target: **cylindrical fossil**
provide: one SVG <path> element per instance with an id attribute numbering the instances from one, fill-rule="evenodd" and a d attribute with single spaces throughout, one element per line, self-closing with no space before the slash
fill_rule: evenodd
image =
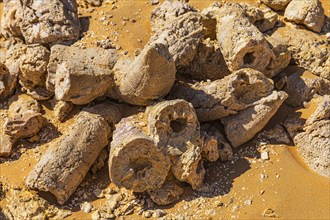
<path id="1" fill-rule="evenodd" d="M 139 120 L 136 115 L 121 120 L 119 124 L 118 123 L 112 139 L 109 161 L 109 172 L 110 178 L 116 185 L 125 187 L 134 191 L 139 192 L 156 189 L 162 186 L 170 169 L 170 159 L 158 149 L 154 141 L 144 132 L 146 124 Z"/>
<path id="2" fill-rule="evenodd" d="M 269 47 L 267 41 L 263 35 L 252 23 L 249 19 L 243 8 L 240 4 L 232 3 L 225 3 L 217 12 L 217 39 L 220 45 L 221 51 L 230 70 L 233 71 L 243 68 L 251 68 L 262 71 L 267 67 L 271 59 L 274 55 L 272 51 Z"/>
<path id="3" fill-rule="evenodd" d="M 202 82 L 191 84 L 184 82 L 179 82 L 174 85 L 170 93 L 167 97 L 169 99 L 174 99 L 181 98 L 191 103 L 194 107 L 200 121 L 213 121 L 233 114 L 237 114 L 238 111 L 245 109 L 261 98 L 270 94 L 274 88 L 272 80 L 269 79 L 260 72 L 252 69 L 245 68 L 239 70 L 224 78 L 219 80 Z"/>
<path id="4" fill-rule="evenodd" d="M 131 63 L 129 67 L 126 66 L 116 71 L 117 80 L 121 79 L 116 92 L 115 90 L 116 95 L 119 99 L 131 104 L 138 105 L 145 105 L 149 104 L 151 100 L 157 99 L 166 95 L 170 90 L 174 83 L 176 70 L 175 65 L 167 47 L 161 43 L 155 43 L 146 46 L 138 57 Z"/>
<path id="5" fill-rule="evenodd" d="M 84 109 L 78 116 L 69 133 L 62 136 L 51 143 L 47 152 L 43 156 L 28 176 L 26 180 L 26 184 L 29 188 L 36 189 L 43 191 L 48 191 L 54 194 L 59 204 L 63 205 L 74 192 L 84 178 L 101 151 L 109 142 L 110 137 L 112 136 L 113 124 L 117 123 L 121 117 L 121 111 L 119 107 L 108 103 L 93 106 L 93 107 Z"/>
<path id="6" fill-rule="evenodd" d="M 285 92 L 281 91 L 273 91 L 272 94 L 258 101 L 255 105 L 248 108 L 244 110 L 239 112 L 238 114 L 229 116 L 221 120 L 224 125 L 226 134 L 228 139 L 231 143 L 234 148 L 237 147 L 253 138 L 260 130 L 264 128 L 264 127 L 277 111 L 287 97 L 288 96 Z"/>

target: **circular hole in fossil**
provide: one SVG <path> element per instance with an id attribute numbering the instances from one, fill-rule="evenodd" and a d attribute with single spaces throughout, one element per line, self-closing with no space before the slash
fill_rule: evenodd
<path id="1" fill-rule="evenodd" d="M 173 132 L 178 133 L 182 131 L 187 126 L 187 122 L 186 119 L 180 118 L 175 120 L 174 120 L 170 122 L 170 126 Z"/>
<path id="2" fill-rule="evenodd" d="M 253 52 L 249 53 L 246 53 L 244 57 L 243 58 L 244 64 L 247 64 L 248 65 L 253 63 L 255 59 Z"/>
<path id="3" fill-rule="evenodd" d="M 134 171 L 139 178 L 141 178 L 145 177 L 146 172 L 152 165 L 150 161 L 148 159 L 144 158 L 140 158 L 136 159 L 136 160 L 132 162 L 132 167 Z"/>

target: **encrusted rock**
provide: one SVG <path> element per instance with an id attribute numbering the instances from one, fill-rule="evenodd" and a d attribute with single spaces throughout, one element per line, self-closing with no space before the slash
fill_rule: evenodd
<path id="1" fill-rule="evenodd" d="M 26 1 L 9 0 L 5 2 L 5 9 L 2 18 L 2 32 L 7 39 L 12 36 L 24 38 L 26 43 L 30 44 L 37 43 L 47 44 L 62 43 L 78 40 L 80 29 L 78 17 L 76 1 L 70 0 L 66 0 L 62 1 L 58 0 L 36 1 L 38 0 Z"/>
<path id="2" fill-rule="evenodd" d="M 261 2 L 262 2 L 271 8 L 275 10 L 284 10 L 291 0 L 261 0 Z"/>
<path id="3" fill-rule="evenodd" d="M 176 83 L 172 89 L 168 97 L 170 99 L 181 98 L 190 102 L 194 107 L 200 121 L 211 121 L 223 118 L 229 115 L 235 114 L 239 111 L 247 108 L 260 99 L 270 94 L 274 88 L 272 80 L 271 80 L 258 71 L 253 69 L 243 68 L 220 80 L 200 82 L 192 84 L 181 81 Z"/>
<path id="4" fill-rule="evenodd" d="M 221 51 L 224 56 L 226 62 L 229 69 L 233 71 L 243 68 L 252 68 L 261 71 L 265 70 L 274 54 L 268 45 L 267 41 L 263 35 L 253 24 L 250 17 L 247 15 L 246 10 L 242 5 L 234 3 L 227 3 L 219 8 L 216 13 L 217 23 L 217 39 L 219 43 Z"/>
<path id="5" fill-rule="evenodd" d="M 322 98 L 317 108 L 313 114 L 309 118 L 306 122 L 302 132 L 298 134 L 294 137 L 294 142 L 298 149 L 301 155 L 305 161 L 313 170 L 321 175 L 325 176 L 330 178 L 330 174 L 329 170 L 330 164 L 330 132 L 329 134 L 330 126 L 330 96 L 328 95 Z"/>
<path id="6" fill-rule="evenodd" d="M 254 137 L 267 123 L 277 111 L 288 95 L 282 91 L 278 92 L 274 90 L 272 94 L 266 97 L 259 100 L 257 104 L 242 111 L 235 115 L 229 116 L 221 120 L 224 125 L 227 138 L 231 143 L 233 147 L 237 147 L 248 141 Z"/>
<path id="7" fill-rule="evenodd" d="M 120 107 L 109 103 L 103 103 L 89 108 L 85 108 L 77 117 L 75 122 L 69 130 L 70 132 L 50 143 L 49 149 L 43 156 L 28 176 L 26 180 L 26 184 L 29 188 L 36 189 L 43 191 L 48 191 L 54 194 L 60 205 L 64 204 L 80 184 L 104 147 L 108 144 L 111 137 L 114 126 L 121 118 L 121 111 Z"/>
<path id="8" fill-rule="evenodd" d="M 288 25 L 277 29 L 271 35 L 271 37 L 282 44 L 287 46 L 288 50 L 291 54 L 292 58 L 298 66 L 300 66 L 308 70 L 316 75 L 324 78 L 330 80 L 330 48 L 329 43 L 318 35 L 312 32 L 302 29 L 298 29 Z"/>
<path id="9" fill-rule="evenodd" d="M 324 10 L 322 4 L 319 0 L 291 0 L 291 1 L 288 5 L 285 10 L 284 16 L 287 20 L 292 21 L 298 24 L 302 24 L 304 25 L 309 29 L 315 32 L 319 32 L 321 31 L 324 24 L 324 17 L 325 19 Z"/>

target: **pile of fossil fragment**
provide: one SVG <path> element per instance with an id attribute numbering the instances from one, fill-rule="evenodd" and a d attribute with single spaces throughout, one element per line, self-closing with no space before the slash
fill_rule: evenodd
<path id="1" fill-rule="evenodd" d="M 312 168 L 324 175 L 329 176 L 329 111 L 330 77 L 330 47 L 326 39 L 314 32 L 329 31 L 323 8 L 318 0 L 303 1 L 299 0 L 262 1 L 265 5 L 259 8 L 241 3 L 215 3 L 202 11 L 198 11 L 188 4 L 177 1 L 166 1 L 151 13 L 151 23 L 154 34 L 137 57 L 131 60 L 111 49 L 77 47 L 73 43 L 79 40 L 80 27 L 75 0 L 61 0 L 31 1 L 5 0 L 1 24 L 1 33 L 7 40 L 7 49 L 0 63 L 0 102 L 9 101 L 8 115 L 0 140 L 0 157 L 10 157 L 14 143 L 20 139 L 32 137 L 40 131 L 45 123 L 39 101 L 52 99 L 57 101 L 53 109 L 59 121 L 63 121 L 74 105 L 87 105 L 76 115 L 74 124 L 61 136 L 50 143 L 47 151 L 27 177 L 26 184 L 29 188 L 53 193 L 60 204 L 64 204 L 75 191 L 103 149 L 109 145 L 109 177 L 116 185 L 138 192 L 146 192 L 155 203 L 165 205 L 176 201 L 184 190 L 182 182 L 189 183 L 194 190 L 202 187 L 205 171 L 203 161 L 230 160 L 233 156 L 232 147 L 236 148 L 250 140 L 263 129 L 284 102 L 294 106 L 301 106 L 316 95 L 325 97 L 321 105 L 306 123 L 295 126 L 294 122 L 285 122 L 293 139 Z M 302 78 L 299 74 L 281 75 L 290 62 L 300 66 L 315 74 L 315 78 Z M 285 10 L 283 19 L 274 10 Z"/>

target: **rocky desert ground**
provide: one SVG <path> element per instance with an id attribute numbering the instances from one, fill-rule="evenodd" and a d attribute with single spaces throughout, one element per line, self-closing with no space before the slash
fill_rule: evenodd
<path id="1" fill-rule="evenodd" d="M 130 0 L 5 0 L 0 2 L 1 19 L 0 42 L 0 219 L 170 219 L 174 220 L 197 219 L 330 219 L 330 17 L 330 2 L 315 0 L 206 1 Z"/>

